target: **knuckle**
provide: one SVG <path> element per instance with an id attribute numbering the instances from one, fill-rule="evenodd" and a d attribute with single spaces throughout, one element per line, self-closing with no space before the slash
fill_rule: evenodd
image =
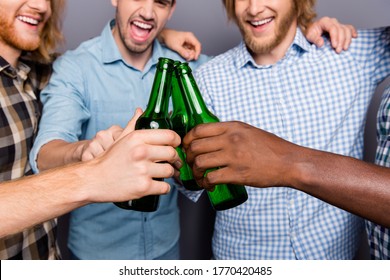
<path id="1" fill-rule="evenodd" d="M 192 129 L 192 132 L 195 137 L 199 137 L 201 135 L 202 127 L 203 129 L 203 124 L 200 124 L 196 126 Z"/>
<path id="2" fill-rule="evenodd" d="M 138 169 L 138 174 L 142 175 L 141 176 L 141 177 L 146 179 L 148 175 L 148 171 L 149 171 L 147 166 L 144 164 L 139 164 L 138 168 L 137 171 Z"/>
<path id="3" fill-rule="evenodd" d="M 193 165 L 194 168 L 199 170 L 203 169 L 204 164 L 205 160 L 204 161 L 204 156 L 200 155 L 201 156 L 197 156 L 194 160 Z"/>
<path id="4" fill-rule="evenodd" d="M 203 182 L 208 186 L 212 186 L 216 184 L 215 182 L 217 181 L 218 177 L 216 174 L 216 172 L 209 172 L 204 178 Z"/>
<path id="5" fill-rule="evenodd" d="M 169 178 L 173 176 L 175 171 L 175 170 L 171 165 L 167 164 L 166 167 L 165 174 L 167 175 L 163 177 L 168 178 Z"/>
<path id="6" fill-rule="evenodd" d="M 140 160 L 146 158 L 148 153 L 146 146 L 140 145 L 136 147 L 135 147 L 132 152 L 131 154 L 132 158 L 136 160 Z"/>
<path id="7" fill-rule="evenodd" d="M 139 190 L 141 193 L 144 193 L 149 189 L 150 185 L 150 179 L 146 177 L 142 177 L 138 180 L 138 184 Z"/>

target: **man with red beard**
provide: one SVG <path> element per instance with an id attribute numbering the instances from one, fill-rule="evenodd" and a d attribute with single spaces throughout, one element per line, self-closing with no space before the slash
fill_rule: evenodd
<path id="1" fill-rule="evenodd" d="M 0 99 L 1 103 L 0 118 L 0 182 L 19 178 L 27 174 L 32 174 L 28 161 L 28 157 L 38 125 L 40 114 L 39 93 L 48 80 L 51 70 L 49 63 L 52 61 L 51 53 L 55 51 L 57 45 L 62 39 L 60 29 L 60 18 L 63 8 L 63 1 L 44 1 L 9 0 L 0 2 L 0 84 L 1 90 Z M 37 225 L 22 232 L 0 239 L 0 259 L 55 259 L 59 257 L 56 245 L 56 221 L 52 220 L 41 224 Z"/>
<path id="2" fill-rule="evenodd" d="M 363 155 L 363 136 L 367 110 L 377 85 L 390 74 L 390 28 L 380 28 L 369 30 L 360 30 L 347 51 L 337 55 L 331 49 L 330 42 L 326 39 L 323 48 L 317 48 L 306 40 L 303 35 L 308 23 L 315 15 L 314 0 L 277 0 L 271 1 L 249 0 L 222 0 L 229 18 L 237 24 L 242 34 L 243 40 L 240 45 L 215 58 L 202 67 L 196 74 L 200 89 L 207 104 L 222 121 L 241 121 L 198 126 L 187 135 L 184 141 L 188 161 L 193 164 L 194 176 L 207 188 L 217 183 L 232 183 L 257 186 L 258 175 L 263 172 L 272 178 L 278 178 L 274 167 L 277 156 L 269 157 L 270 168 L 265 164 L 260 164 L 263 155 L 261 138 L 255 136 L 263 129 L 298 145 L 361 159 Z M 283 183 L 289 183 L 286 173 L 281 173 L 280 178 L 267 183 L 274 183 L 279 187 L 265 189 L 247 188 L 249 198 L 245 203 L 235 208 L 217 213 L 213 239 L 213 252 L 216 259 L 353 259 L 359 247 L 364 227 L 363 219 L 295 189 L 283 187 Z M 222 167 L 209 173 L 203 178 L 206 169 Z M 277 155 L 289 147 L 285 147 L 281 150 L 273 150 Z M 328 183 L 336 176 L 329 175 Z M 319 176 L 328 176 L 323 170 Z M 312 189 L 318 186 L 313 182 Z"/>

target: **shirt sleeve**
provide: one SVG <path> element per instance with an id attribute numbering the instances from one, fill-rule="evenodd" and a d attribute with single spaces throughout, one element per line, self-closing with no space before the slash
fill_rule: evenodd
<path id="1" fill-rule="evenodd" d="M 374 84 L 378 84 L 384 80 L 390 73 L 390 27 L 383 27 L 381 28 L 358 30 L 358 36 L 350 46 L 352 55 L 354 55 L 357 62 L 363 70 L 368 72 Z"/>
<path id="2" fill-rule="evenodd" d="M 40 120 L 38 133 L 32 149 L 30 153 L 30 164 L 35 174 L 39 172 L 36 161 L 39 152 L 42 146 L 53 140 L 63 140 L 67 142 L 74 142 L 79 140 L 82 134 L 82 126 L 90 117 L 89 111 L 85 105 L 87 100 L 83 89 L 83 74 L 77 66 L 77 57 L 65 54 L 56 60 L 53 66 L 54 71 L 48 84 L 41 93 L 41 98 L 43 109 L 42 116 Z"/>

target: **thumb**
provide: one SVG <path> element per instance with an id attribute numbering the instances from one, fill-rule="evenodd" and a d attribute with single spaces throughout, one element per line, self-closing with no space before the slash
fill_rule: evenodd
<path id="1" fill-rule="evenodd" d="M 136 122 L 140 116 L 141 116 L 143 112 L 142 109 L 138 108 L 137 108 L 131 120 L 130 120 L 125 128 L 119 137 L 118 140 L 122 138 L 128 134 L 134 131 L 135 129 Z"/>

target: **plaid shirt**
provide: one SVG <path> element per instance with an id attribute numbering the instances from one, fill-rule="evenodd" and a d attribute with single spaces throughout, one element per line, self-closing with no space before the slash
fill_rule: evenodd
<path id="1" fill-rule="evenodd" d="M 37 129 L 41 110 L 39 101 L 37 98 L 41 89 L 47 82 L 51 71 L 51 67 L 47 65 L 38 65 L 30 62 L 31 66 L 27 66 L 28 61 L 20 62 L 16 70 L 0 56 L 0 102 L 1 106 L 0 113 L 0 182 L 19 178 L 25 175 L 32 174 L 28 161 L 28 155 L 32 146 Z M 54 259 L 59 258 L 56 242 L 56 221 L 52 220 L 36 226 L 19 233 L 0 239 L 0 259 Z"/>
<path id="2" fill-rule="evenodd" d="M 324 47 L 318 48 L 308 43 L 299 29 L 294 41 L 283 58 L 273 65 L 257 65 L 243 43 L 203 65 L 195 73 L 198 84 L 207 105 L 221 121 L 238 120 L 266 130 L 299 145 L 359 158 L 363 155 L 363 140 L 366 112 L 378 84 L 390 74 L 390 29 L 375 29 L 373 30 L 359 30 L 358 38 L 354 39 L 348 51 L 336 54 L 327 39 Z M 304 193 L 291 188 L 278 187 L 265 189 L 247 188 L 249 198 L 245 203 L 232 209 L 217 212 L 213 240 L 213 251 L 215 259 L 351 259 L 355 257 L 364 231 L 364 220 Z"/>
<path id="3" fill-rule="evenodd" d="M 390 87 L 388 87 L 383 95 L 382 100 L 380 107 L 378 111 L 377 122 L 377 136 L 378 144 L 375 163 L 383 166 L 390 167 Z M 390 259 L 390 229 L 367 221 L 367 234 L 369 239 L 370 251 L 372 259 Z"/>

